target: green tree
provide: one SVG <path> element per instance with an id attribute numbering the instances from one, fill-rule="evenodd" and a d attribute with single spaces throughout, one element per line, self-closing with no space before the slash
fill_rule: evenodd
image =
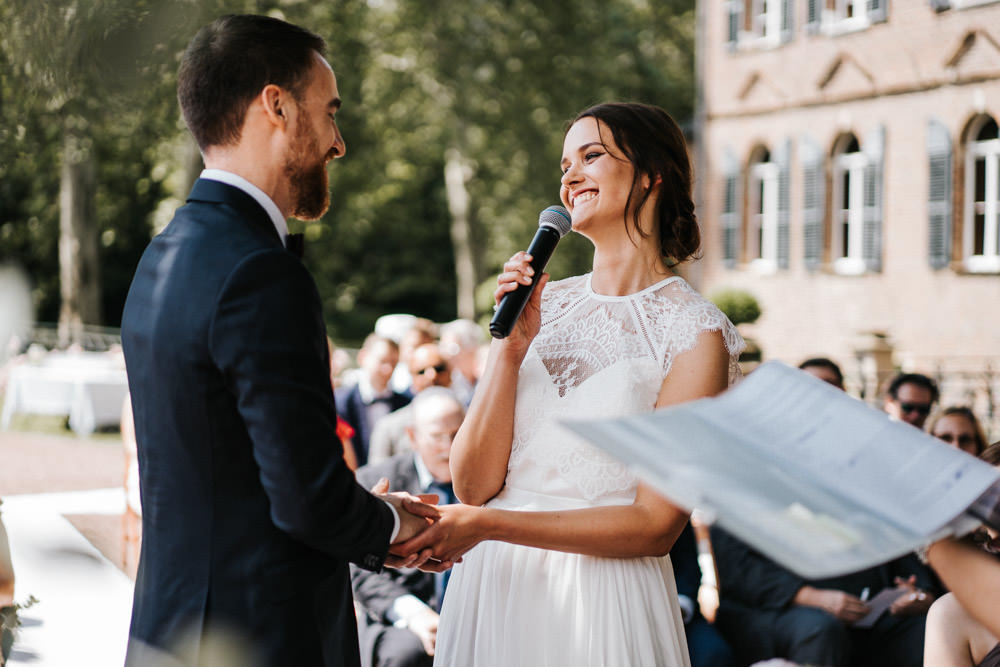
<path id="1" fill-rule="evenodd" d="M 477 286 L 489 283 L 506 258 L 529 242 L 540 209 L 557 202 L 562 130 L 575 113 L 596 101 L 636 99 L 664 106 L 682 122 L 689 118 L 693 102 L 693 0 L 579 0 L 571 5 L 553 0 L 472 0 L 460 3 L 426 0 L 343 0 L 321 3 L 303 0 L 79 0 L 0 0 L 0 211 L 0 257 L 21 257 L 34 281 L 40 319 L 54 319 L 63 301 L 81 304 L 88 289 L 101 284 L 104 321 L 115 325 L 136 260 L 151 233 L 181 204 L 199 164 L 179 118 L 174 92 L 179 54 L 198 28 L 222 13 L 269 13 L 303 25 L 326 37 L 345 105 L 338 117 L 348 145 L 347 156 L 330 167 L 333 206 L 322 221 L 290 223 L 308 236 L 307 261 L 316 276 L 331 333 L 340 342 L 360 341 L 381 313 L 405 311 L 440 321 L 485 312 L 489 305 L 473 301 Z M 80 248 L 96 244 L 98 261 L 78 278 L 60 281 L 70 290 L 79 281 L 79 294 L 61 298 L 57 290 L 61 190 L 72 194 L 62 225 Z M 573 234 L 562 242 L 549 267 L 556 278 L 588 268 L 591 245 Z M 101 320 L 101 313 L 78 317 L 89 323 Z M 68 168 L 75 176 L 62 180 L 59 169 Z M 72 210 L 83 226 L 71 226 Z"/>
<path id="2" fill-rule="evenodd" d="M 316 269 L 334 333 L 347 340 L 365 334 L 377 314 L 400 309 L 439 320 L 475 314 L 473 293 L 481 280 L 490 279 L 508 256 L 525 245 L 535 229 L 538 211 L 557 201 L 562 130 L 576 112 L 597 101 L 629 99 L 661 104 L 683 121 L 692 109 L 693 2 L 579 1 L 568 8 L 564 2 L 515 0 L 450 3 L 439 1 L 383 0 L 351 15 L 358 32 L 333 31 L 331 57 L 346 104 L 340 115 L 348 146 L 347 158 L 333 168 L 334 206 L 322 225 L 309 225 L 306 233 L 328 249 Z M 564 239 L 549 268 L 557 277 L 588 268 L 591 248 L 584 239 Z"/>
<path id="3" fill-rule="evenodd" d="M 77 339 L 83 324 L 116 323 L 138 251 L 149 239 L 149 217 L 164 194 L 152 174 L 157 145 L 167 133 L 177 133 L 171 78 L 177 49 L 170 28 L 184 23 L 186 3 L 115 1 L 94 2 L 70 0 L 40 3 L 29 0 L 6 0 L 0 4 L 0 21 L 6 27 L 0 38 L 0 57 L 4 66 L 0 103 L 6 172 L 4 194 L 0 200 L 2 253 L 25 250 L 21 257 L 35 281 L 40 317 L 54 320 L 56 304 L 62 343 Z M 105 281 L 111 286 L 113 298 L 106 298 Z"/>

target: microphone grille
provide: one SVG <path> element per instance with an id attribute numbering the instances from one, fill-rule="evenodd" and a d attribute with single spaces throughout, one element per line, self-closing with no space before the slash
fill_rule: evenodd
<path id="1" fill-rule="evenodd" d="M 539 216 L 539 227 L 547 227 L 552 229 L 557 232 L 560 237 L 565 236 L 571 229 L 572 224 L 570 214 L 567 209 L 561 206 L 556 205 L 548 207 L 542 211 Z"/>

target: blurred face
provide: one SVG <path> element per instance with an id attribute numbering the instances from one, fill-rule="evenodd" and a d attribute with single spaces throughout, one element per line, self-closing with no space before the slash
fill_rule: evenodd
<path id="1" fill-rule="evenodd" d="M 915 384 L 906 383 L 899 387 L 896 399 L 888 398 L 885 403 L 885 411 L 893 418 L 910 424 L 918 428 L 922 429 L 932 406 L 932 394 L 929 389 Z"/>
<path id="2" fill-rule="evenodd" d="M 438 400 L 436 396 L 432 402 L 423 406 L 424 410 L 415 415 L 414 423 L 409 432 L 412 446 L 436 481 L 446 483 L 451 481 L 451 473 L 449 463 L 450 452 L 453 440 L 462 423 L 464 415 L 462 407 L 454 401 L 449 399 Z"/>
<path id="3" fill-rule="evenodd" d="M 965 416 L 958 414 L 949 414 L 938 419 L 931 434 L 955 447 L 975 456 L 978 455 L 976 437 L 976 430 L 974 424 Z"/>
<path id="4" fill-rule="evenodd" d="M 369 381 L 377 392 L 384 390 L 388 383 L 399 358 L 398 349 L 383 341 L 379 341 L 364 351 L 364 357 L 362 361 L 362 366 L 368 375 Z"/>
<path id="5" fill-rule="evenodd" d="M 625 220 L 627 200 L 632 187 L 634 171 L 631 163 L 614 143 L 610 129 L 594 117 L 584 117 L 572 125 L 565 138 L 561 166 L 563 172 L 560 195 L 563 204 L 571 212 L 573 229 L 584 234 L 610 223 L 617 226 Z"/>
<path id="6" fill-rule="evenodd" d="M 292 205 L 291 216 L 305 220 L 319 219 L 329 207 L 329 189 L 326 165 L 330 160 L 344 155 L 346 147 L 334 117 L 341 104 L 335 76 L 328 63 L 317 53 L 315 57 L 310 81 L 297 105 L 296 113 L 290 123 L 294 123 L 293 136 L 284 167 L 284 172 L 289 181 Z"/>
<path id="7" fill-rule="evenodd" d="M 808 366 L 802 369 L 804 371 L 818 378 L 819 379 L 840 389 L 844 389 L 844 388 L 837 374 L 830 368 L 823 366 L 816 365 L 814 366 Z"/>
<path id="8" fill-rule="evenodd" d="M 446 361 L 435 344 L 425 344 L 415 349 L 410 359 L 409 368 L 412 379 L 412 391 L 417 393 L 430 386 L 451 387 L 451 374 Z"/>

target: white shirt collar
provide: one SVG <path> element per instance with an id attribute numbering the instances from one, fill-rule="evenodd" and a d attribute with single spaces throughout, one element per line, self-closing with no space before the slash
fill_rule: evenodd
<path id="1" fill-rule="evenodd" d="M 284 246 L 288 232 L 287 223 L 276 204 L 267 194 L 244 178 L 234 173 L 220 169 L 208 168 L 201 171 L 200 178 L 221 182 L 236 187 L 249 195 L 264 208 L 274 225 Z"/>
<path id="2" fill-rule="evenodd" d="M 362 373 L 358 379 L 357 385 L 360 397 L 365 404 L 371 404 L 376 398 L 391 397 L 391 390 L 388 386 L 381 392 L 377 392 L 372 385 L 369 378 L 366 374 Z"/>
<path id="3" fill-rule="evenodd" d="M 430 472 L 422 460 L 418 452 L 414 450 L 413 452 L 415 465 L 417 472 L 420 488 L 426 491 L 435 480 Z"/>

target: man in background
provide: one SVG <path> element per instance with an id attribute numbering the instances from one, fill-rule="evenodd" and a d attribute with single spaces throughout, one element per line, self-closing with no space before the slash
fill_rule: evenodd
<path id="1" fill-rule="evenodd" d="M 406 432 L 413 420 L 411 407 L 406 405 L 383 418 L 374 427 L 370 441 L 368 462 L 377 463 L 409 449 L 409 442 Z M 415 396 L 431 386 L 450 388 L 452 383 L 450 367 L 436 343 L 426 343 L 414 349 L 410 357 L 409 372 L 412 378 L 411 390 Z"/>
<path id="2" fill-rule="evenodd" d="M 378 574 L 352 565 L 351 570 L 355 599 L 359 605 L 359 633 L 363 665 L 431 666 L 434 651 L 439 613 L 448 573 L 428 573 L 413 569 L 386 570 Z M 414 421 L 406 430 L 411 449 L 382 462 L 359 468 L 357 475 L 361 483 L 370 486 L 384 478 L 388 480 L 390 488 L 414 494 L 438 494 L 440 504 L 454 503 L 449 462 L 451 444 L 464 418 L 465 407 L 451 390 L 439 387 L 430 387 L 419 393 L 410 405 Z"/>
<path id="3" fill-rule="evenodd" d="M 367 463 L 370 437 L 376 423 L 385 416 L 409 403 L 411 399 L 409 395 L 393 391 L 388 384 L 399 359 L 399 347 L 394 341 L 373 333 L 367 337 L 358 353 L 359 372 L 357 382 L 352 386 L 339 388 L 336 392 L 337 405 L 342 418 L 355 430 L 351 441 L 359 467 Z"/>
<path id="4" fill-rule="evenodd" d="M 883 408 L 893 419 L 905 422 L 922 430 L 929 414 L 939 397 L 938 387 L 933 379 L 918 373 L 903 373 L 895 377 L 889 384 L 887 389 Z"/>

